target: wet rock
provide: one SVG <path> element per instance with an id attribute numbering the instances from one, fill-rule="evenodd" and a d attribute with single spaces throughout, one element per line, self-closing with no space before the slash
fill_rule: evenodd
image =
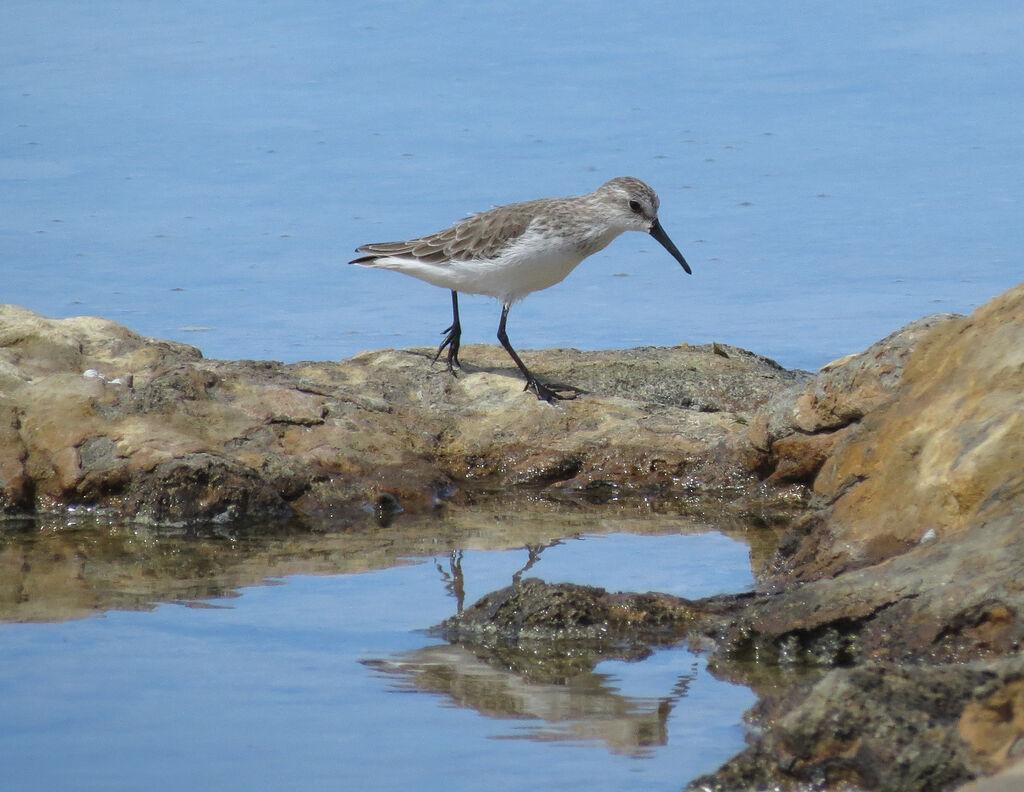
<path id="1" fill-rule="evenodd" d="M 528 597 L 500 592 L 467 611 L 466 623 L 491 622 L 495 634 L 518 636 L 522 618 L 534 632 L 581 623 L 589 630 L 643 640 L 644 630 L 673 623 L 691 642 L 712 648 L 708 666 L 716 673 L 754 686 L 763 698 L 751 718 L 755 726 L 750 749 L 715 773 L 692 784 L 692 789 L 946 790 L 980 775 L 1010 769 L 1024 754 L 1024 617 L 1024 298 L 1024 284 L 986 304 L 969 317 L 939 316 L 916 322 L 863 353 L 841 360 L 777 393 L 751 421 L 746 436 L 769 482 L 801 481 L 814 484 L 808 511 L 791 524 L 771 564 L 761 568 L 759 590 L 747 596 L 690 601 L 663 598 L 649 625 L 643 615 L 627 625 L 617 621 L 608 604 L 635 596 L 579 588 L 569 591 L 533 586 Z M 486 640 L 486 629 L 455 632 L 461 641 Z"/>
<path id="2" fill-rule="evenodd" d="M 128 482 L 123 508 L 134 520 L 164 525 L 204 522 L 224 523 L 240 521 L 265 521 L 289 517 L 294 513 L 280 494 L 253 470 L 236 462 L 206 454 L 192 454 L 159 463 L 147 474 Z"/>
<path id="3" fill-rule="evenodd" d="M 794 683 L 767 691 L 753 718 L 759 728 L 750 750 L 714 774 L 695 783 L 693 789 L 778 788 L 783 789 L 944 790 L 973 777 L 1005 768 L 1022 755 L 1018 699 L 1024 624 L 1024 474 L 1024 286 L 1019 286 L 978 309 L 971 317 L 942 317 L 913 325 L 893 337 L 902 353 L 889 355 L 881 348 L 868 355 L 884 364 L 880 373 L 841 370 L 865 363 L 861 355 L 826 368 L 808 387 L 796 386 L 775 398 L 752 426 L 751 441 L 777 465 L 770 475 L 783 479 L 787 458 L 801 458 L 784 443 L 796 436 L 795 446 L 828 436 L 814 452 L 821 465 L 805 463 L 798 476 L 814 476 L 810 510 L 790 527 L 772 564 L 763 569 L 760 593 L 704 634 L 717 647 L 711 662 L 718 672 L 738 680 L 749 679 L 751 660 L 785 669 L 830 668 L 815 686 Z"/>
<path id="4" fill-rule="evenodd" d="M 648 640 L 657 635 L 673 639 L 695 627 L 695 620 L 703 618 L 703 613 L 689 610 L 689 600 L 658 593 L 636 594 L 610 593 L 601 588 L 564 583 L 550 584 L 531 578 L 484 596 L 465 611 L 447 620 L 437 629 L 450 640 L 478 639 L 485 636 L 498 636 L 511 642 L 528 638 L 608 638 L 614 640 L 634 640 L 641 635 Z"/>
<path id="5" fill-rule="evenodd" d="M 740 789 L 813 790 L 884 790 L 888 792 L 923 792 L 949 789 L 984 772 L 985 762 L 1013 739 L 1019 739 L 1020 730 L 1007 725 L 1003 714 L 996 715 L 997 726 L 978 729 L 978 748 L 962 738 L 964 719 L 992 720 L 984 709 L 991 700 L 991 688 L 1005 690 L 1008 679 L 1016 685 L 1024 672 L 1024 662 L 1018 656 L 991 663 L 930 666 L 869 663 L 854 668 L 832 670 L 816 681 L 793 684 L 785 693 L 765 696 L 756 708 L 752 719 L 765 729 L 760 739 L 714 774 L 697 779 L 686 788 L 694 792 L 713 792 Z"/>
<path id="6" fill-rule="evenodd" d="M 750 747 L 714 773 L 692 782 L 690 790 L 871 790 L 939 792 L 978 776 L 1012 766 L 1024 746 L 1024 658 L 1012 646 L 992 647 L 985 660 L 954 661 L 923 644 L 910 649 L 899 645 L 922 617 L 904 612 L 885 625 L 875 623 L 885 606 L 849 597 L 832 605 L 833 623 L 812 627 L 812 611 L 826 606 L 813 594 L 790 612 L 772 610 L 780 595 L 756 593 L 691 600 L 659 594 L 610 593 L 601 588 L 529 580 L 489 594 L 435 629 L 440 635 L 495 668 L 511 669 L 523 677 L 547 681 L 590 669 L 603 658 L 642 659 L 650 647 L 684 637 L 694 646 L 714 646 L 710 667 L 715 674 L 755 687 L 762 699 L 748 717 L 754 728 Z M 925 600 L 935 609 L 950 593 L 921 586 L 910 598 Z M 874 634 L 873 652 L 854 647 L 851 635 L 858 629 Z M 775 619 L 773 638 L 753 647 L 742 638 L 748 631 L 772 632 Z M 892 627 L 900 618 L 913 625 L 902 636 Z M 874 579 L 860 582 L 862 597 L 879 582 Z M 988 616 L 1004 620 L 1009 610 L 998 606 Z M 882 661 L 872 655 L 897 657 L 905 662 Z M 1021 578 L 1003 578 L 1011 587 Z"/>
<path id="7" fill-rule="evenodd" d="M 776 585 L 756 599 L 715 637 L 724 652 L 738 657 L 756 656 L 766 661 L 823 665 L 858 663 L 873 659 L 914 662 L 960 662 L 999 656 L 1019 650 L 1024 643 L 1024 589 L 1017 582 L 1024 579 L 1024 503 L 1017 502 L 1016 508 L 959 537 L 933 540 L 880 563 L 797 585 Z"/>
<path id="8" fill-rule="evenodd" d="M 435 627 L 433 631 L 454 645 L 466 648 L 481 660 L 497 668 L 510 669 L 531 680 L 549 681 L 592 670 L 597 663 L 605 659 L 640 660 L 651 654 L 651 645 L 669 645 L 697 627 L 707 616 L 685 599 L 657 593 L 637 594 L 610 593 L 601 588 L 571 584 L 550 584 L 530 578 L 486 595 L 470 607 Z"/>

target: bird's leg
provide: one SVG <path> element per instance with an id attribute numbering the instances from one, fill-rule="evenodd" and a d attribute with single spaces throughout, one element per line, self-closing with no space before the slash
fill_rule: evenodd
<path id="1" fill-rule="evenodd" d="M 511 305 L 506 302 L 503 306 L 497 336 L 501 344 L 511 357 L 526 379 L 526 386 L 524 390 L 533 390 L 539 399 L 552 403 L 556 400 L 567 400 L 575 398 L 578 389 L 570 387 L 557 386 L 551 387 L 543 384 L 530 372 L 511 345 L 508 338 L 506 330 L 507 316 Z"/>
<path id="2" fill-rule="evenodd" d="M 455 377 L 455 366 L 461 368 L 461 364 L 457 357 L 460 345 L 461 329 L 458 306 L 457 292 L 452 290 L 453 323 L 443 331 L 446 335 L 444 339 L 438 348 L 434 359 L 436 363 L 446 346 L 448 348 L 447 359 L 447 370 Z"/>

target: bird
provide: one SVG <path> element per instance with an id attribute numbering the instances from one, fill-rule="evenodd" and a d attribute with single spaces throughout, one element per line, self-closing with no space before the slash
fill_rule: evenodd
<path id="1" fill-rule="evenodd" d="M 447 371 L 456 376 L 462 330 L 459 316 L 458 293 L 483 294 L 497 299 L 502 305 L 497 337 L 526 380 L 525 388 L 547 403 L 574 398 L 580 390 L 571 386 L 544 384 L 531 373 L 509 341 L 505 326 L 511 306 L 531 293 L 559 283 L 586 257 L 598 252 L 626 230 L 650 233 L 676 260 L 688 275 L 693 272 L 658 220 L 659 199 L 655 191 L 641 180 L 631 177 L 612 178 L 591 193 L 565 198 L 544 198 L 504 205 L 471 215 L 448 228 L 429 235 L 404 241 L 363 244 L 354 252 L 365 254 L 349 262 L 354 265 L 394 270 L 451 291 L 453 318 L 435 355 L 435 363 L 446 350 Z"/>

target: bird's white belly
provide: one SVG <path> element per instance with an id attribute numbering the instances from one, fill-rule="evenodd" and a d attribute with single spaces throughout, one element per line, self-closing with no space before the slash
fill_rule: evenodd
<path id="1" fill-rule="evenodd" d="M 474 263 L 473 272 L 466 278 L 462 290 L 472 293 L 488 294 L 510 304 L 533 292 L 547 288 L 561 281 L 581 262 L 583 257 L 578 250 L 572 249 L 559 250 L 548 247 L 542 251 L 525 249 L 511 252 L 502 258 Z"/>
<path id="2" fill-rule="evenodd" d="M 561 281 L 588 255 L 604 247 L 616 234 L 611 234 L 607 239 L 587 240 L 591 243 L 582 249 L 578 240 L 544 238 L 541 234 L 528 232 L 507 248 L 501 256 L 495 258 L 431 263 L 398 256 L 378 259 L 373 266 L 400 271 L 440 287 L 461 292 L 492 296 L 506 303 L 512 303 L 535 291 L 547 288 Z"/>

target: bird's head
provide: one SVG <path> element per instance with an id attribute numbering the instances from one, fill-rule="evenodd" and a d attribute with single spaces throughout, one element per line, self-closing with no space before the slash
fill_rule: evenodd
<path id="1" fill-rule="evenodd" d="M 633 230 L 648 233 L 658 241 L 681 265 L 687 273 L 691 273 L 690 267 L 662 227 L 658 219 L 659 199 L 653 189 L 640 180 L 630 177 L 618 177 L 607 182 L 594 192 L 593 196 L 602 203 L 610 215 L 623 230 Z"/>

